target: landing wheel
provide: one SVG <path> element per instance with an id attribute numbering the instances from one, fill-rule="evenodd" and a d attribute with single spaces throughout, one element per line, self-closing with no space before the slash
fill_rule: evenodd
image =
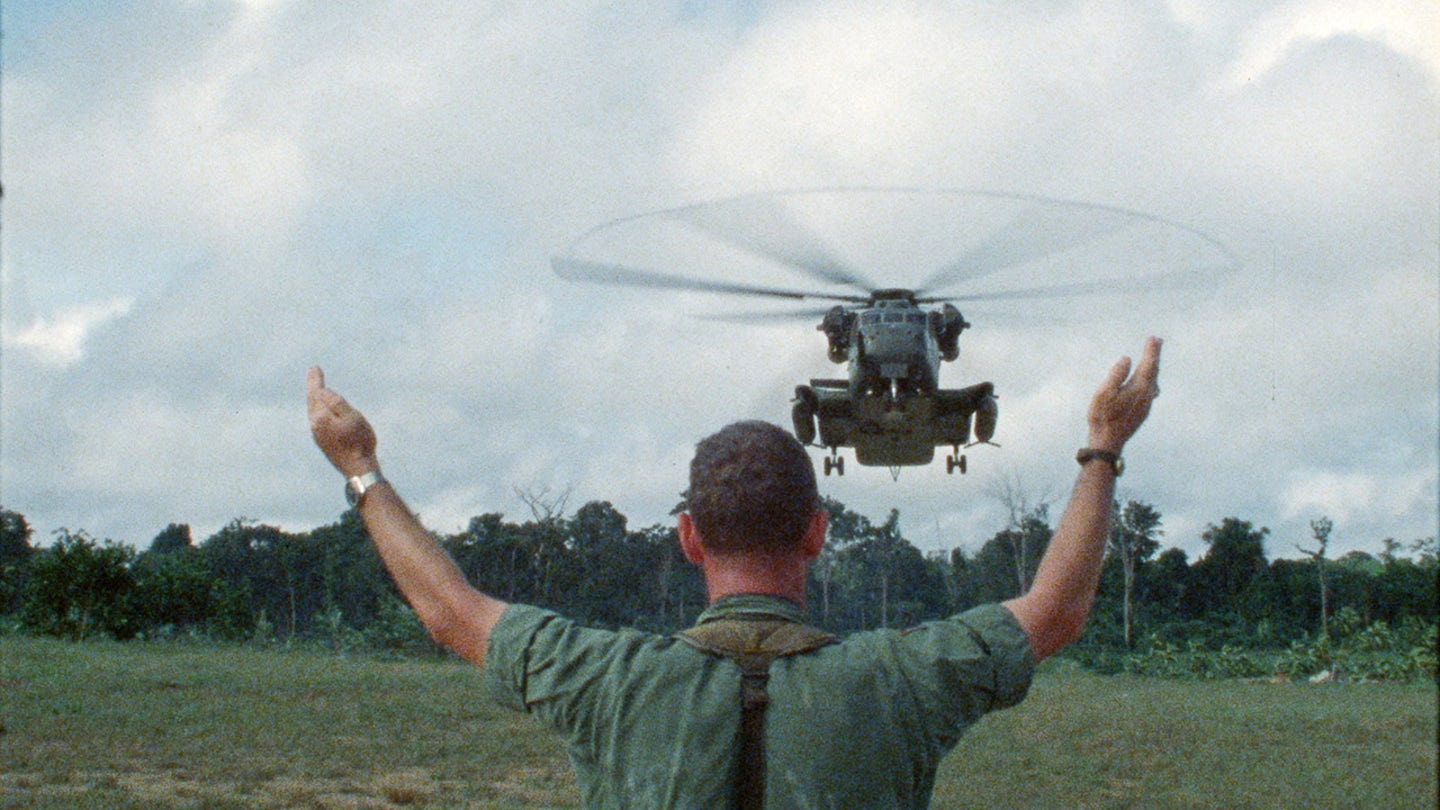
<path id="1" fill-rule="evenodd" d="M 834 471 L 837 476 L 844 476 L 844 458 L 839 456 L 831 456 L 824 459 L 824 475 L 829 476 Z"/>
<path id="2" fill-rule="evenodd" d="M 962 454 L 947 455 L 946 466 L 948 474 L 953 474 L 957 468 L 962 475 L 966 473 L 967 469 L 967 464 L 966 457 Z"/>

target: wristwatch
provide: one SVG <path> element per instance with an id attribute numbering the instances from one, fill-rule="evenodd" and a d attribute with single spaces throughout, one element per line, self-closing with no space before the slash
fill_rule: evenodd
<path id="1" fill-rule="evenodd" d="M 1125 468 L 1124 460 L 1119 454 L 1108 451 L 1091 448 L 1083 448 L 1076 454 L 1076 459 L 1082 466 L 1093 460 L 1103 461 L 1110 467 L 1116 477 L 1122 476 Z"/>
<path id="2" fill-rule="evenodd" d="M 345 486 L 345 494 L 349 506 L 356 507 L 360 505 L 365 494 L 370 488 L 386 481 L 379 470 L 373 470 L 358 476 L 352 477 L 347 480 Z"/>

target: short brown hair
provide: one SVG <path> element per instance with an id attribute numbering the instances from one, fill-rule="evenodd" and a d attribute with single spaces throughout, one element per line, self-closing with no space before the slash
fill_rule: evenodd
<path id="1" fill-rule="evenodd" d="M 704 546 L 712 551 L 729 552 L 747 551 L 774 552 L 789 550 L 800 542 L 820 504 L 813 464 L 806 450 L 794 436 L 774 425 L 759 421 L 741 421 L 729 425 L 698 443 L 691 465 L 687 508 Z"/>

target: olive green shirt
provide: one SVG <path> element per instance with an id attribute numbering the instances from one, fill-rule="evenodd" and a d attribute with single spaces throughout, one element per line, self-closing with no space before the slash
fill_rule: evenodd
<path id="1" fill-rule="evenodd" d="M 1015 705 L 1027 694 L 1034 665 L 1025 634 L 1008 610 L 992 604 L 910 629 L 860 632 L 809 653 L 775 660 L 770 669 L 765 729 L 767 808 L 923 808 L 928 806 L 937 766 L 968 726 L 990 711 Z M 673 638 L 628 630 L 609 631 L 583 627 L 554 613 L 525 605 L 510 605 L 490 636 L 485 668 L 485 686 L 502 705 L 534 714 L 564 738 L 586 808 L 731 808 L 738 757 L 741 676 L 738 666 Z M 753 616 L 803 621 L 801 609 L 785 599 L 766 596 L 733 596 L 716 601 L 699 619 Z"/>

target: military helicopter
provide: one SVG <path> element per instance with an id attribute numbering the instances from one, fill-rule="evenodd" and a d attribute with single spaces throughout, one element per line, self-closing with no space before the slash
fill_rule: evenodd
<path id="1" fill-rule="evenodd" d="M 941 388 L 940 365 L 958 359 L 960 335 L 971 326 L 954 303 L 1063 297 L 1193 286 L 1234 262 L 1222 244 L 1187 227 L 1136 212 L 1104 206 L 1001 193 L 950 189 L 842 188 L 749 195 L 623 218 L 592 228 L 551 261 L 554 271 L 564 279 L 617 285 L 833 303 L 828 309 L 741 314 L 718 319 L 746 321 L 819 317 L 831 362 L 849 365 L 845 378 L 814 378 L 796 387 L 791 409 L 794 434 L 802 444 L 825 449 L 824 474 L 845 474 L 843 449 L 853 449 L 859 465 L 898 468 L 932 464 L 937 447 L 947 447 L 946 473 L 967 472 L 966 448 L 993 443 L 999 411 L 994 383 L 986 381 L 959 388 Z M 817 196 L 875 206 L 898 197 L 922 203 L 954 197 L 1004 203 L 1016 210 L 914 289 L 876 285 L 828 247 L 790 208 Z M 945 295 L 938 291 L 1062 254 L 1137 224 L 1160 225 L 1171 241 L 1178 235 L 1209 250 L 1208 266 L 1199 267 L 1192 261 L 1145 275 L 1058 283 L 1033 283 Z M 730 251 L 726 264 L 746 257 L 850 292 L 803 289 L 689 276 L 645 266 L 657 261 L 684 266 L 717 262 L 714 258 L 681 257 L 672 233 L 674 225 Z M 595 257 L 607 242 L 633 248 L 641 242 L 659 246 L 658 255 L 630 255 L 620 260 Z"/>
<path id="2" fill-rule="evenodd" d="M 990 443 L 996 429 L 998 406 L 992 382 L 983 382 L 960 389 L 942 389 L 939 383 L 939 364 L 958 358 L 960 333 L 971 326 L 953 304 L 900 289 L 880 289 L 853 307 L 836 306 L 827 312 L 817 329 L 826 334 L 829 360 L 850 365 L 847 379 L 811 379 L 809 385 L 797 385 L 791 414 L 795 435 L 803 444 L 812 445 L 816 439 L 831 452 L 824 460 L 824 472 L 844 475 L 844 458 L 837 451 L 850 446 L 861 465 L 896 467 L 931 464 L 937 445 L 954 448 L 946 460 L 946 472 L 967 472 L 967 460 L 960 450 L 971 445 L 972 425 L 975 443 Z M 926 304 L 942 304 L 927 310 Z"/>

